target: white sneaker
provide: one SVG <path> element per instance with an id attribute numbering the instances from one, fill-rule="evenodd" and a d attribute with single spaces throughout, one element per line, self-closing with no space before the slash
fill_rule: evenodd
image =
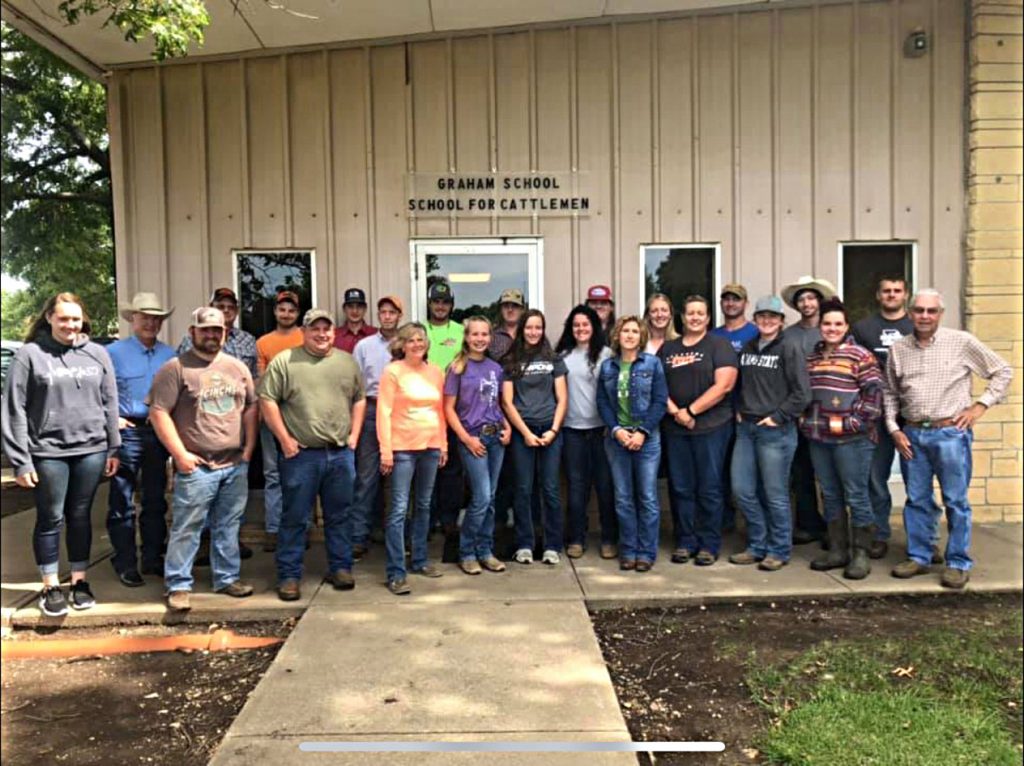
<path id="1" fill-rule="evenodd" d="M 560 557 L 559 553 L 553 550 L 546 550 L 543 555 L 542 559 L 543 563 L 551 565 L 556 565 L 560 563 Z"/>
<path id="2" fill-rule="evenodd" d="M 514 555 L 514 559 L 517 563 L 524 564 L 533 564 L 532 550 L 524 548 L 516 551 Z"/>

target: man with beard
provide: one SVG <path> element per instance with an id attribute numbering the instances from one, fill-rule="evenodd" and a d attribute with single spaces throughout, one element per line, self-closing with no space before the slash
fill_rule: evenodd
<path id="1" fill-rule="evenodd" d="M 257 417 L 253 380 L 246 365 L 222 352 L 225 334 L 225 317 L 220 310 L 205 307 L 194 310 L 189 330 L 192 348 L 164 365 L 156 374 L 147 402 L 156 434 L 173 459 L 175 470 L 172 523 L 165 564 L 164 576 L 169 608 L 178 611 L 188 611 L 193 582 L 192 569 L 204 525 L 209 524 L 212 541 L 210 552 L 214 590 L 238 598 L 250 596 L 254 588 L 240 580 L 239 527 L 248 497 L 247 472 L 257 439 Z"/>
<path id="2" fill-rule="evenodd" d="M 819 307 L 822 301 L 836 295 L 835 287 L 828 281 L 810 276 L 804 276 L 782 290 L 782 299 L 800 314 L 799 321 L 785 330 L 783 336 L 785 340 L 799 348 L 805 359 L 810 355 L 821 340 Z M 793 544 L 804 544 L 819 540 L 825 536 L 826 526 L 819 510 L 814 471 L 811 460 L 809 442 L 803 434 L 798 432 L 798 442 L 791 469 L 790 483 L 795 495 L 796 507 L 796 519 L 793 528 Z"/>
<path id="3" fill-rule="evenodd" d="M 323 309 L 310 309 L 303 318 L 303 345 L 278 354 L 268 367 L 260 386 L 261 414 L 280 445 L 283 504 L 276 555 L 279 598 L 287 602 L 300 599 L 306 531 L 314 504 L 319 496 L 323 516 L 324 535 L 329 571 L 326 579 L 338 590 L 351 590 L 355 585 L 352 573 L 351 517 L 355 466 L 354 454 L 362 428 L 366 407 L 362 378 L 352 356 L 333 347 L 335 329 L 332 315 Z"/>
<path id="4" fill-rule="evenodd" d="M 357 561 L 368 552 L 371 530 L 380 530 L 381 536 L 378 541 L 383 542 L 383 500 L 381 492 L 380 449 L 376 426 L 376 410 L 380 379 L 385 367 L 393 361 L 389 345 L 395 336 L 403 315 L 403 302 L 397 296 L 387 295 L 377 301 L 379 332 L 360 341 L 356 346 L 353 356 L 362 376 L 366 401 L 366 412 L 355 458 L 357 475 L 353 501 L 352 520 L 353 557 Z"/>
<path id="5" fill-rule="evenodd" d="M 263 375 L 272 359 L 280 352 L 303 344 L 302 331 L 297 327 L 300 305 L 298 296 L 294 291 L 282 290 L 276 295 L 274 311 L 276 326 L 274 330 L 260 337 L 256 343 L 259 376 Z M 265 484 L 264 495 L 264 525 L 265 535 L 263 547 L 264 552 L 273 552 L 276 548 L 277 534 L 280 521 L 282 503 L 278 463 L 278 452 L 276 442 L 266 423 L 261 423 L 260 436 Z"/>
<path id="6" fill-rule="evenodd" d="M 524 300 L 522 291 L 514 288 L 504 290 L 499 297 L 500 322 L 495 323 L 487 356 L 499 362 L 511 347 L 515 338 L 519 321 L 525 308 Z"/>
<path id="7" fill-rule="evenodd" d="M 445 373 L 462 346 L 464 329 L 461 324 L 452 320 L 451 316 L 454 306 L 454 298 L 451 286 L 446 281 L 437 281 L 431 285 L 428 291 L 428 316 L 427 331 L 429 343 L 428 361 L 438 366 Z M 461 461 L 458 457 L 458 440 L 451 428 L 447 430 L 448 450 L 448 462 L 438 470 L 434 491 L 434 501 L 432 505 L 432 519 L 440 521 L 446 537 L 453 537 L 457 529 L 457 519 L 464 497 L 464 487 Z"/>
<path id="8" fill-rule="evenodd" d="M 141 292 L 134 295 L 131 305 L 121 310 L 121 316 L 131 322 L 132 335 L 106 347 L 113 363 L 118 389 L 120 446 L 118 471 L 111 479 L 107 528 L 114 553 L 111 560 L 120 582 L 127 587 L 137 587 L 145 584 L 138 567 L 134 497 L 136 487 L 141 478 L 141 503 L 139 525 L 142 541 L 142 573 L 163 576 L 163 548 L 166 536 L 166 466 L 168 455 L 154 432 L 145 400 L 157 370 L 175 356 L 174 349 L 156 339 L 164 322 L 174 309 L 164 309 L 156 294 Z"/>

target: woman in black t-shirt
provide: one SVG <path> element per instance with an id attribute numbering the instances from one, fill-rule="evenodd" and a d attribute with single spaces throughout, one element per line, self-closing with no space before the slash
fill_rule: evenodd
<path id="1" fill-rule="evenodd" d="M 728 341 L 709 332 L 710 308 L 708 301 L 700 296 L 688 296 L 683 307 L 684 335 L 663 345 L 659 352 L 665 370 L 669 396 L 664 431 L 667 441 L 669 489 L 674 502 L 676 539 L 671 561 L 683 564 L 692 557 L 697 565 L 711 565 L 717 560 L 721 542 L 721 527 L 724 508 L 723 475 L 726 453 L 733 431 L 733 412 L 729 394 L 736 382 L 738 371 L 737 357 Z"/>

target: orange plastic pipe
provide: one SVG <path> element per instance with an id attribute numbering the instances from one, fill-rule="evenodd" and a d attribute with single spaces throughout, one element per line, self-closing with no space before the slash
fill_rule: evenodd
<path id="1" fill-rule="evenodd" d="M 229 630 L 219 629 L 207 634 L 187 634 L 171 636 L 107 637 L 100 638 L 12 641 L 0 641 L 0 660 L 21 659 L 57 658 L 96 655 L 109 655 L 125 653 L 160 652 L 183 650 L 203 650 L 214 651 L 259 648 L 283 643 L 283 638 L 240 636 Z"/>

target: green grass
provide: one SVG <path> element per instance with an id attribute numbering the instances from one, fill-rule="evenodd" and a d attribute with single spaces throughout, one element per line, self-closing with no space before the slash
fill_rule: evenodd
<path id="1" fill-rule="evenodd" d="M 870 639 L 822 643 L 784 664 L 761 666 L 755 653 L 748 654 L 746 680 L 755 700 L 770 712 L 774 723 L 756 744 L 770 763 L 840 766 L 870 764 L 1021 764 L 1022 740 L 1022 615 L 1020 609 L 1003 611 L 982 624 L 925 630 L 910 639 Z"/>

